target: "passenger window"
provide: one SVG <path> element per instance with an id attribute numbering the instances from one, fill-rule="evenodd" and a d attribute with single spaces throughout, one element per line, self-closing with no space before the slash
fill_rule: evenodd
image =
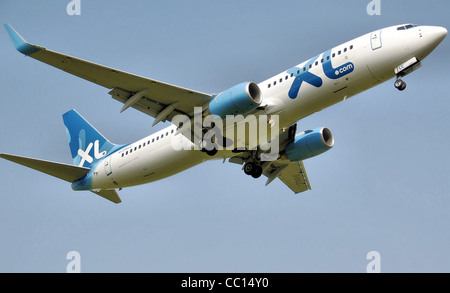
<path id="1" fill-rule="evenodd" d="M 274 83 L 274 87 L 276 85 L 276 81 L 274 81 L 273 85 Z"/>
<path id="2" fill-rule="evenodd" d="M 338 53 L 338 55 L 341 55 L 341 50 L 339 50 Z"/>
<path id="3" fill-rule="evenodd" d="M 268 88 L 272 87 L 271 86 L 271 84 L 268 84 Z"/>
<path id="4" fill-rule="evenodd" d="M 139 148 L 140 150 L 141 146 L 140 144 L 138 148 Z"/>
<path id="5" fill-rule="evenodd" d="M 329 60 L 330 58 L 330 56 L 327 56 L 326 60 Z"/>
<path id="6" fill-rule="evenodd" d="M 318 65 L 318 61 L 316 61 L 315 64 L 316 67 Z"/>
<path id="7" fill-rule="evenodd" d="M 306 67 L 304 67 L 303 70 L 304 73 L 306 71 Z"/>
<path id="8" fill-rule="evenodd" d="M 281 77 L 279 81 L 281 83 L 283 80 Z"/>
<path id="9" fill-rule="evenodd" d="M 285 80 L 289 79 L 288 78 L 287 74 L 285 77 Z"/>
<path id="10" fill-rule="evenodd" d="M 152 140 L 152 144 L 155 140 L 155 139 L 154 137 Z"/>
<path id="11" fill-rule="evenodd" d="M 137 147 L 134 147 L 134 151 L 138 150 L 137 149 Z"/>
<path id="12" fill-rule="evenodd" d="M 334 52 L 332 55 L 332 58 L 335 58 L 336 54 Z"/>
<path id="13" fill-rule="evenodd" d="M 126 151 L 126 155 L 128 155 L 128 151 Z"/>
<path id="14" fill-rule="evenodd" d="M 310 70 L 312 68 L 312 64 L 310 64 L 309 67 Z"/>
<path id="15" fill-rule="evenodd" d="M 344 52 L 347 52 L 347 48 L 344 48 Z"/>
<path id="16" fill-rule="evenodd" d="M 159 136 L 157 136 L 156 140 L 159 140 Z"/>
<path id="17" fill-rule="evenodd" d="M 300 70 L 297 70 L 297 74 L 301 73 L 300 72 Z"/>
<path id="18" fill-rule="evenodd" d="M 174 133 L 174 130 L 172 128 L 171 133 Z"/>
<path id="19" fill-rule="evenodd" d="M 123 152 L 121 156 L 124 157 L 124 153 Z"/>
<path id="20" fill-rule="evenodd" d="M 353 45 L 351 45 L 350 48 L 351 51 L 353 49 Z"/>
<path id="21" fill-rule="evenodd" d="M 295 74 L 291 73 L 291 77 L 293 77 L 293 75 Z"/>
<path id="22" fill-rule="evenodd" d="M 166 136 L 168 136 L 169 132 L 166 132 Z"/>

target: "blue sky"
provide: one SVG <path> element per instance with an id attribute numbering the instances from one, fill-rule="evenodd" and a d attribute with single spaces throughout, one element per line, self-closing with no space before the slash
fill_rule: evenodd
<path id="1" fill-rule="evenodd" d="M 327 126 L 335 134 L 335 148 L 320 156 L 304 161 L 313 190 L 296 196 L 278 180 L 265 187 L 264 179 L 256 180 L 244 175 L 238 165 L 211 161 L 161 181 L 120 191 L 123 203 L 115 205 L 88 192 L 74 192 L 67 183 L 4 160 L 0 161 L 0 272 L 66 272 L 68 251 L 81 253 L 81 272 L 366 272 L 368 251 L 380 252 L 382 272 L 450 272 L 450 208 L 450 161 L 447 151 L 450 140 L 447 129 L 450 121 L 449 42 L 447 38 L 425 61 L 422 68 L 405 78 L 409 88 L 400 93 L 393 86 L 393 80 L 300 121 L 298 130 Z M 450 27 L 448 1 L 381 1 L 381 16 L 370 16 L 365 12 L 369 0 L 317 1 L 159 1 L 81 0 L 81 16 L 70 16 L 65 12 L 69 0 L 51 1 L 0 1 L 1 23 L 11 23 L 29 42 L 84 59 L 158 80 L 208 93 L 219 92 L 243 81 L 259 82 L 350 39 L 383 27 L 404 23 L 412 23 Z M 119 114 L 122 105 L 107 95 L 108 90 L 26 57 L 15 51 L 4 29 L 0 29 L 0 82 L 2 105 L 0 109 L 0 151 L 67 163 L 71 160 L 61 115 L 74 107 L 114 143 L 126 143 L 139 139 L 167 125 L 151 126 L 153 118 L 131 109 Z"/>

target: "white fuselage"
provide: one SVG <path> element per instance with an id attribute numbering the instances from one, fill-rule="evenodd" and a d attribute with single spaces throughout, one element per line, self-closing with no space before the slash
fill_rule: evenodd
<path id="1" fill-rule="evenodd" d="M 263 100 L 261 105 L 265 107 L 265 113 L 276 113 L 279 117 L 280 130 L 286 129 L 298 120 L 346 99 L 394 77 L 394 69 L 414 57 L 422 61 L 445 37 L 442 27 L 419 26 L 398 30 L 398 25 L 364 35 L 336 47 L 258 84 L 262 94 Z M 216 156 L 211 157 L 203 152 L 195 150 L 176 150 L 172 145 L 177 126 L 173 125 L 127 146 L 108 156 L 92 168 L 92 189 L 106 189 L 133 186 L 158 180 L 180 172 L 212 158 L 225 158 L 233 155 L 232 151 L 220 151 Z M 298 78 L 305 78 L 297 92 L 293 91 L 294 83 L 300 84 Z M 307 75 L 300 75 L 305 67 Z M 326 68 L 334 70 L 326 72 Z M 314 80 L 307 80 L 310 76 Z"/>

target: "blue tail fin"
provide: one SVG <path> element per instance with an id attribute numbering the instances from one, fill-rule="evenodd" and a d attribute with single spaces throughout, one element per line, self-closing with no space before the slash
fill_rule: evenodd
<path id="1" fill-rule="evenodd" d="M 74 165 L 81 167 L 90 167 L 98 161 L 109 154 L 120 146 L 111 143 L 102 135 L 77 112 L 75 110 L 71 110 L 62 115 L 64 122 Z"/>

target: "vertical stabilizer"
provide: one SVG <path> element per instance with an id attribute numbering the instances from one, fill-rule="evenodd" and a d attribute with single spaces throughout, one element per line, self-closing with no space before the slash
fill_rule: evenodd
<path id="1" fill-rule="evenodd" d="M 74 165 L 81 167 L 89 167 L 106 156 L 119 147 L 109 141 L 101 134 L 75 110 L 71 110 L 62 115 L 64 122 Z"/>

